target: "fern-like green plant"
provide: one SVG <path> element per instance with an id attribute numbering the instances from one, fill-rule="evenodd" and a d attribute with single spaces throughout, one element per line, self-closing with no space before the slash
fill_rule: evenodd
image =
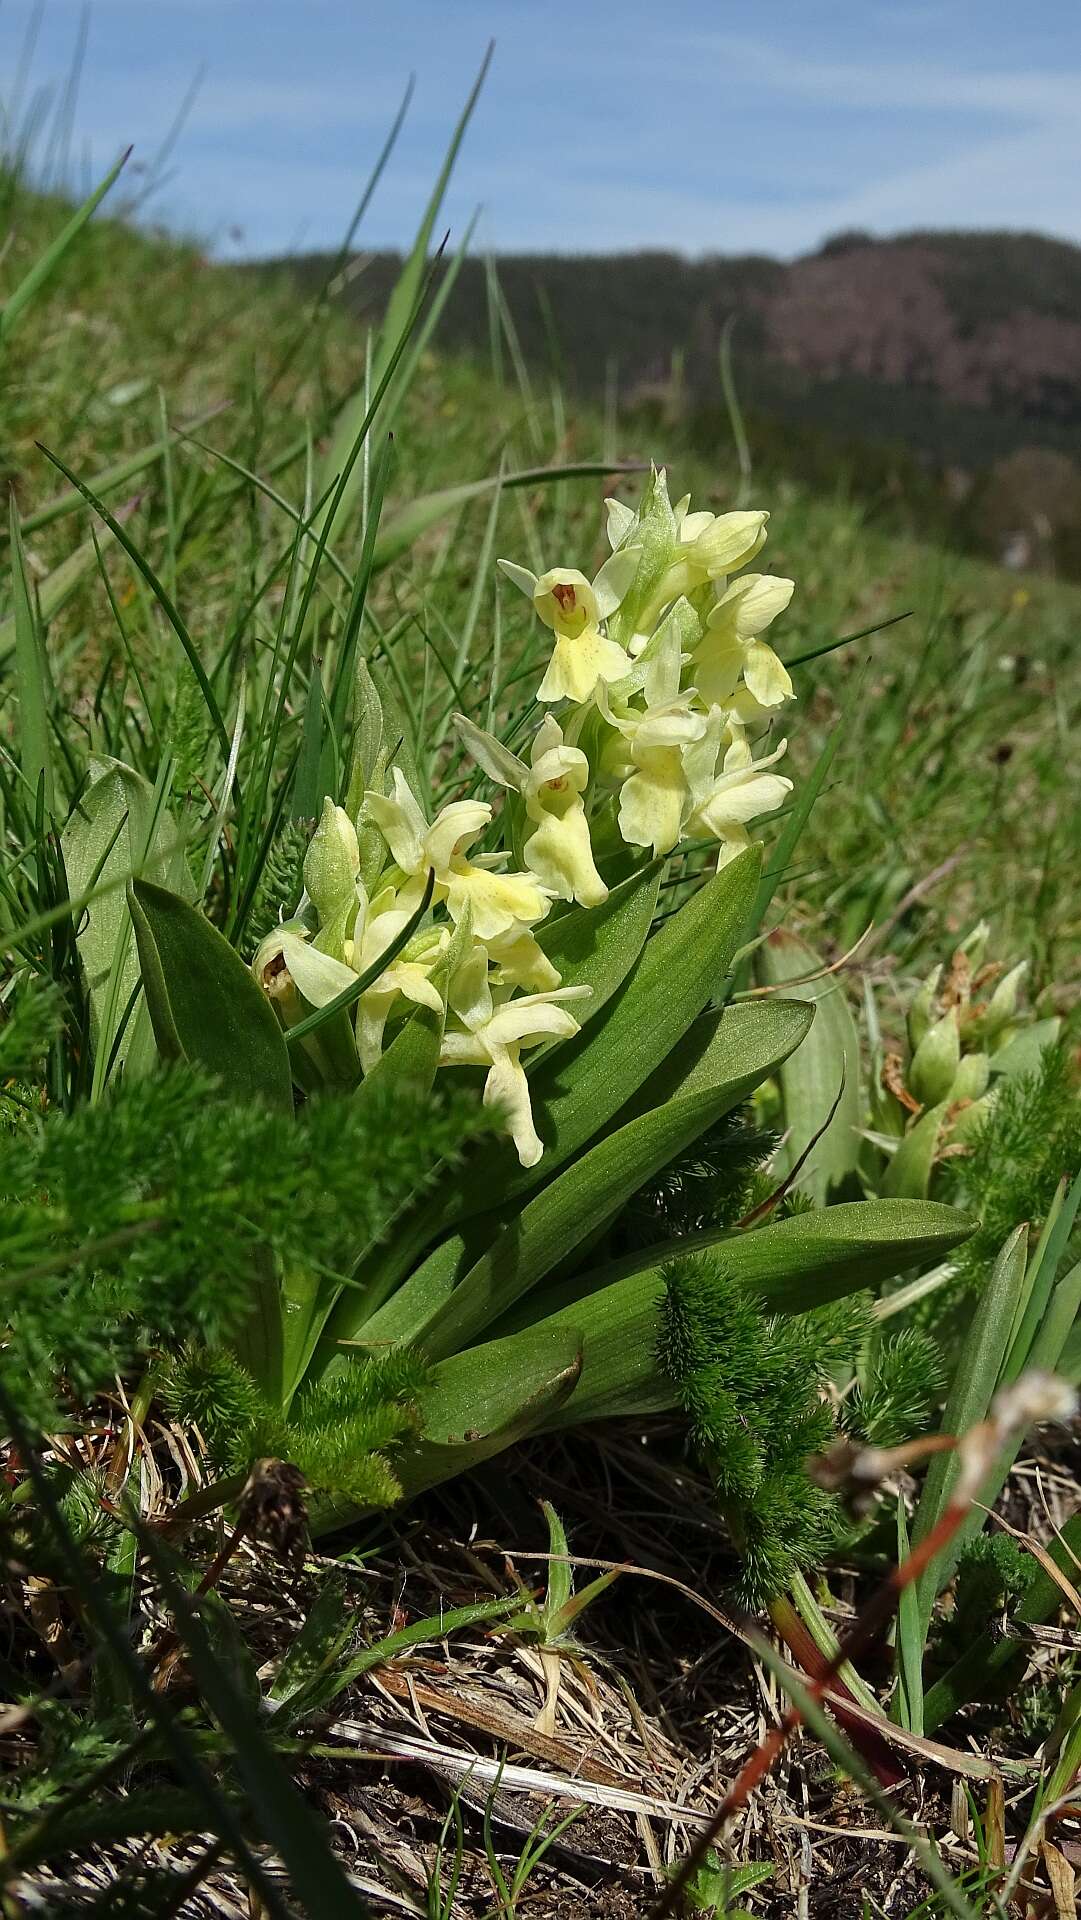
<path id="1" fill-rule="evenodd" d="M 836 1372 L 847 1365 L 869 1330 L 868 1304 L 860 1295 L 789 1320 L 766 1314 L 726 1270 L 722 1255 L 672 1260 L 666 1267 L 660 1353 L 665 1369 L 674 1378 L 696 1445 L 710 1471 L 741 1559 L 742 1598 L 757 1606 L 782 1592 L 795 1572 L 820 1562 L 845 1534 L 846 1521 L 839 1501 L 807 1478 L 807 1457 L 825 1451 L 836 1433 L 835 1416 L 824 1393 Z"/>

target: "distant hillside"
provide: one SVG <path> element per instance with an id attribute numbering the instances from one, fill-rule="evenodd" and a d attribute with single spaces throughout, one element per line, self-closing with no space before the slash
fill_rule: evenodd
<path id="1" fill-rule="evenodd" d="M 527 364 L 556 366 L 572 388 L 591 393 L 614 384 L 623 408 L 679 409 L 702 441 L 723 433 L 717 373 L 721 329 L 735 315 L 734 354 L 740 398 L 752 418 L 758 458 L 777 456 L 809 477 L 842 463 L 865 490 L 916 504 L 922 491 L 965 541 L 993 547 L 1018 562 L 1081 569 L 1081 249 L 1032 234 L 915 233 L 882 242 L 854 232 L 789 265 L 758 256 L 688 259 L 660 253 L 601 256 L 502 256 L 497 273 Z M 439 329 L 443 347 L 487 355 L 491 304 L 485 263 L 473 258 L 464 265 Z M 400 263 L 394 254 L 359 257 L 343 277 L 340 297 L 363 317 L 377 316 Z M 330 263 L 313 255 L 288 264 L 307 285 L 320 284 Z"/>

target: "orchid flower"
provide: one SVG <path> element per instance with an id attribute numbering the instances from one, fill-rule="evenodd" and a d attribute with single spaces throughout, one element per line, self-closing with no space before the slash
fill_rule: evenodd
<path id="1" fill-rule="evenodd" d="M 705 735 L 706 716 L 693 708 L 695 688 L 679 689 L 682 661 L 676 624 L 671 622 L 665 638 L 645 667 L 644 711 L 629 706 L 613 708 L 605 699 L 601 709 L 626 744 L 622 758 L 609 751 L 608 768 L 625 774 L 620 794 L 619 827 L 625 843 L 651 848 L 655 857 L 673 850 L 679 839 L 690 792 L 682 760 L 686 749 Z"/>
<path id="2" fill-rule="evenodd" d="M 551 893 L 565 900 L 575 899 L 585 907 L 600 905 L 607 897 L 608 889 L 594 865 L 589 826 L 582 797 L 590 779 L 588 757 L 578 748 L 567 744 L 560 724 L 548 714 L 533 741 L 530 769 L 522 788 L 528 818 L 535 823 L 535 829 L 526 842 L 523 854 L 525 864 Z"/>
<path id="3" fill-rule="evenodd" d="M 498 563 L 506 576 L 530 598 L 539 617 L 555 634 L 555 644 L 536 698 L 548 704 L 566 697 L 580 704 L 590 699 L 598 683 L 611 684 L 629 673 L 631 662 L 625 650 L 601 632 L 600 623 L 614 613 L 629 590 L 637 570 L 640 548 L 626 547 L 611 555 L 591 582 L 575 569 L 551 569 L 538 577 L 528 569 L 502 559 Z"/>
<path id="4" fill-rule="evenodd" d="M 692 595 L 711 583 L 715 586 L 752 560 L 765 542 L 768 513 L 762 510 L 740 510 L 717 516 L 707 512 L 683 512 L 677 516 L 676 542 L 670 561 L 641 616 L 642 633 L 631 651 L 639 651 L 665 608 L 682 595 Z"/>
<path id="5" fill-rule="evenodd" d="M 748 823 L 780 807 L 794 784 L 788 778 L 768 771 L 785 753 L 788 741 L 782 741 L 772 754 L 755 763 L 743 735 L 737 735 L 725 752 L 720 775 L 710 773 L 706 756 L 688 769 L 688 778 L 694 782 L 690 810 L 685 824 L 688 836 L 716 838 L 720 842 L 717 866 L 718 871 L 749 844 Z M 723 725 L 724 714 L 716 707 L 711 710 L 710 721 L 719 741 L 720 731 L 715 715 Z"/>
<path id="6" fill-rule="evenodd" d="M 793 580 L 751 573 L 731 583 L 707 616 L 705 633 L 693 656 L 693 673 L 704 701 L 723 704 L 732 698 L 741 677 L 754 700 L 762 707 L 775 707 L 794 694 L 791 678 L 771 646 L 759 637 L 772 620 L 788 606 L 794 590 Z"/>
<path id="7" fill-rule="evenodd" d="M 517 923 L 531 924 L 546 917 L 551 898 L 531 875 L 492 872 L 488 855 L 471 862 L 464 857 L 464 850 L 491 821 L 492 809 L 485 803 L 459 800 L 443 808 L 430 826 L 426 823 L 417 801 L 399 767 L 394 769 L 391 797 L 368 791 L 364 799 L 370 816 L 383 834 L 396 864 L 409 883 L 402 892 L 401 905 L 417 907 L 429 872 L 435 875 L 434 898 L 446 901 L 451 918 L 458 923 L 469 908 L 475 935 L 482 941 L 507 933 Z"/>
<path id="8" fill-rule="evenodd" d="M 496 782 L 522 794 L 528 819 L 535 825 L 522 850 L 525 865 L 552 895 L 587 906 L 600 905 L 609 892 L 595 867 L 583 796 L 591 775 L 587 756 L 571 742 L 553 715 L 546 715 L 533 740 L 528 765 L 464 715 L 455 715 L 455 724 L 470 754 Z"/>
<path id="9" fill-rule="evenodd" d="M 540 1160 L 544 1148 L 534 1125 L 528 1083 L 520 1059 L 521 1050 L 554 1039 L 570 1038 L 579 1030 L 578 1023 L 561 1003 L 589 997 L 591 989 L 582 985 L 496 1002 L 488 980 L 486 952 L 477 946 L 455 974 L 450 986 L 450 1001 L 457 1024 L 444 1032 L 440 1061 L 443 1066 L 487 1066 L 483 1104 L 501 1108 L 522 1165 L 530 1168 Z"/>
<path id="10" fill-rule="evenodd" d="M 386 1023 L 399 997 L 442 1014 L 444 998 L 429 976 L 443 958 L 452 938 L 449 926 L 420 928 L 360 998 L 357 1011 L 356 1032 L 358 1054 L 363 1071 L 368 1074 L 381 1056 Z M 392 889 L 387 888 L 369 904 L 363 898 L 357 915 L 353 939 L 346 953 L 355 975 L 366 973 L 401 934 L 413 911 L 398 905 Z"/>

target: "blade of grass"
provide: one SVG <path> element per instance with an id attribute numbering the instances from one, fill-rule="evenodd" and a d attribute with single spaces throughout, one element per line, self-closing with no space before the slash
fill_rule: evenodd
<path id="1" fill-rule="evenodd" d="M 372 385 L 380 400 L 414 327 L 428 273 L 428 254 L 436 221 L 457 156 L 490 64 L 495 44 L 491 42 L 453 134 L 411 249 L 389 301 L 372 370 Z M 358 412 L 370 423 L 362 395 L 345 404 L 323 463 L 323 477 L 345 470 L 348 449 L 363 440 L 367 425 L 357 430 Z M 326 515 L 322 530 L 330 534 L 342 513 L 347 512 L 361 475 L 352 482 L 346 469 L 341 487 Z"/>
<path id="2" fill-rule="evenodd" d="M 99 185 L 84 202 L 40 257 L 0 310 L 0 348 L 7 341 L 33 301 L 52 277 L 81 231 L 120 174 L 132 150 L 129 145 Z"/>
<path id="3" fill-rule="evenodd" d="M 922 1670 L 923 1644 L 917 1587 L 910 1583 L 901 1592 L 898 1607 L 896 1653 L 897 1687 L 894 1716 L 900 1725 L 921 1737 L 924 1733 L 924 1704 Z M 897 1505 L 897 1563 L 902 1566 L 908 1558 L 910 1550 L 903 1494 L 899 1493 Z"/>
<path id="4" fill-rule="evenodd" d="M 1009 1237 L 998 1256 L 969 1336 L 961 1345 L 943 1416 L 942 1432 L 960 1436 L 985 1418 L 998 1385 L 1018 1296 L 1025 1275 L 1027 1226 L 1022 1225 Z M 912 1546 L 917 1549 L 945 1515 L 961 1466 L 954 1452 L 943 1452 L 934 1457 L 928 1470 L 912 1530 Z M 933 1560 L 917 1583 L 921 1638 L 925 1642 L 937 1593 L 948 1578 L 957 1560 L 957 1539 Z"/>
<path id="5" fill-rule="evenodd" d="M 48 687 L 41 636 L 30 586 L 14 493 L 9 496 L 9 519 L 14 607 L 16 676 L 19 698 L 19 737 L 22 772 L 32 793 L 42 787 L 46 813 L 51 817 L 55 810 L 55 793 L 50 743 Z"/>
<path id="6" fill-rule="evenodd" d="M 144 555 L 129 537 L 120 523 L 91 488 L 69 469 L 62 459 L 38 441 L 40 450 L 77 490 L 104 522 L 131 560 L 173 629 L 189 661 L 203 697 L 226 764 L 229 760 L 230 739 L 217 701 L 192 638 L 176 607 Z"/>

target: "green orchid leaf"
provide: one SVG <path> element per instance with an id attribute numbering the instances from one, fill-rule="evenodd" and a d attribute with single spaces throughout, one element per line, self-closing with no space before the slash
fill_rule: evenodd
<path id="1" fill-rule="evenodd" d="M 508 1202 L 530 1190 L 598 1133 L 662 1063 L 710 998 L 721 990 L 739 943 L 757 882 L 762 851 L 754 845 L 698 890 L 647 942 L 633 970 L 609 1002 L 602 1020 L 589 1022 L 578 1037 L 563 1044 L 539 1064 L 530 1082 L 535 1119 L 546 1150 L 538 1167 L 522 1168 L 509 1144 L 492 1151 L 462 1182 L 459 1218 L 487 1209 L 494 1189 Z"/>
<path id="2" fill-rule="evenodd" d="M 117 1026 L 139 984 L 140 973 L 132 926 L 121 883 L 140 871 L 188 898 L 192 889 L 175 822 L 164 808 L 155 816 L 155 794 L 147 781 L 121 761 L 105 758 L 94 761 L 92 779 L 60 837 L 71 898 L 82 898 L 98 887 L 110 889 L 91 899 L 77 922 L 77 944 L 89 991 L 95 1053 L 113 1054 L 129 1075 L 147 1071 L 154 1063 L 155 1047 L 146 1007 L 140 1002 L 117 1041 Z"/>
<path id="3" fill-rule="evenodd" d="M 1051 1016 L 1021 1030 L 991 1055 L 990 1064 L 992 1074 L 1014 1077 L 1038 1070 L 1044 1049 L 1057 1043 L 1062 1024 L 1059 1018 Z"/>
<path id="4" fill-rule="evenodd" d="M 535 1431 L 552 1431 L 598 1419 L 666 1411 L 677 1403 L 677 1390 L 660 1365 L 657 1355 L 664 1287 L 659 1272 L 652 1270 L 626 1277 L 579 1300 L 509 1337 L 470 1350 L 475 1354 L 493 1353 L 511 1341 L 542 1332 L 574 1331 L 581 1351 L 581 1377 L 566 1401 L 543 1412 Z"/>
<path id="5" fill-rule="evenodd" d="M 661 1072 L 682 1081 L 676 1092 L 607 1135 L 536 1196 L 503 1229 L 491 1247 L 454 1290 L 446 1305 L 417 1331 L 426 1352 L 438 1358 L 472 1341 L 556 1266 L 649 1179 L 755 1088 L 802 1040 L 812 1022 L 812 1010 L 799 1003 L 743 1004 L 696 1022 Z M 396 1299 L 406 1306 L 407 1286 Z"/>
<path id="6" fill-rule="evenodd" d="M 268 1002 L 237 953 L 196 907 L 164 888 L 139 879 L 131 884 L 129 899 L 145 993 L 161 1058 L 196 1063 L 216 1075 L 233 1097 L 257 1099 L 291 1117 L 293 1109 L 291 1075 L 284 1037 Z"/>
<path id="7" fill-rule="evenodd" d="M 395 1460 L 407 1497 L 473 1466 L 530 1433 L 544 1432 L 618 1414 L 642 1414 L 669 1409 L 676 1403 L 676 1391 L 656 1360 L 663 1284 L 655 1273 L 633 1276 L 533 1325 L 454 1355 L 437 1364 L 431 1393 L 420 1395 L 425 1437 L 413 1453 Z"/>
<path id="8" fill-rule="evenodd" d="M 538 944 L 561 976 L 561 986 L 590 985 L 592 997 L 575 1008 L 580 1026 L 594 1019 L 627 977 L 646 944 L 657 905 L 663 862 L 656 860 L 612 889 L 602 906 L 589 908 L 575 907 L 538 932 Z"/>
<path id="9" fill-rule="evenodd" d="M 127 890 L 143 985 L 159 1054 L 166 1061 L 184 1060 L 213 1072 L 233 1098 L 258 1100 L 293 1121 L 292 1081 L 284 1038 L 271 1007 L 237 953 L 196 907 L 166 889 L 137 880 Z M 236 1342 L 239 1357 L 268 1394 L 281 1404 L 284 1399 L 283 1307 L 286 1303 L 272 1257 L 259 1253 L 253 1260 L 250 1311 Z"/>
<path id="10" fill-rule="evenodd" d="M 304 1269 L 284 1276 L 284 1353 L 283 1374 L 287 1398 L 291 1398 L 303 1380 L 328 1319 L 342 1291 L 337 1281 Z M 362 1103 L 373 1086 L 392 1086 L 421 1095 L 431 1090 L 437 1068 L 445 1014 L 418 1005 L 352 1097 Z"/>
<path id="11" fill-rule="evenodd" d="M 882 1182 L 882 1194 L 889 1198 L 925 1198 L 928 1193 L 947 1111 L 947 1103 L 943 1102 L 927 1110 L 903 1138 L 891 1158 Z"/>
<path id="12" fill-rule="evenodd" d="M 431 1382 L 418 1396 L 423 1438 L 412 1450 L 396 1457 L 395 1466 L 406 1494 L 410 1496 L 470 1468 L 541 1427 L 574 1392 L 582 1370 L 582 1352 L 576 1329 L 562 1326 L 532 1329 L 507 1341 L 492 1343 L 451 1356 L 434 1368 Z"/>
<path id="13" fill-rule="evenodd" d="M 633 945 L 656 879 L 639 875 L 604 926 L 595 947 L 588 931 L 568 933 L 565 951 L 569 978 L 585 944 L 594 948 L 582 968 L 594 965 L 600 987 L 611 995 L 601 1019 L 592 1021 L 576 1039 L 562 1043 L 537 1065 L 530 1082 L 540 1134 L 550 1144 L 536 1167 L 522 1168 L 510 1143 L 499 1142 L 435 1193 L 391 1247 L 381 1251 L 363 1277 L 363 1287 L 344 1293 L 328 1326 L 321 1365 L 330 1367 L 340 1355 L 337 1342 L 355 1340 L 442 1232 L 489 1210 L 493 1192 L 508 1205 L 544 1181 L 609 1122 L 675 1046 L 713 992 L 720 989 L 739 943 L 742 925 L 757 879 L 761 850 L 751 847 L 703 887 L 647 941 L 628 977 L 617 987 L 613 977 Z M 441 1274 L 453 1271 L 449 1255 L 437 1255 Z"/>
<path id="14" fill-rule="evenodd" d="M 811 1142 L 815 1141 L 808 1165 L 799 1175 L 799 1184 L 820 1206 L 833 1199 L 858 1197 L 860 1190 L 857 1174 L 861 1124 L 859 1035 L 842 984 L 834 976 L 808 980 L 823 965 L 811 948 L 799 937 L 780 928 L 769 935 L 757 952 L 756 963 L 761 984 L 783 988 L 794 997 L 813 1003 L 818 1009 L 812 1028 L 801 1046 L 786 1059 L 779 1072 L 786 1138 L 775 1165 L 779 1174 L 789 1173 Z M 814 1140 L 839 1093 L 842 1088 L 834 1116 L 819 1139 Z"/>
<path id="15" fill-rule="evenodd" d="M 686 1236 L 670 1246 L 650 1249 L 576 1277 L 561 1290 L 561 1305 L 629 1274 L 660 1268 L 673 1256 L 718 1251 L 731 1277 L 757 1295 L 770 1313 L 800 1313 L 879 1283 L 909 1268 L 938 1262 L 976 1229 L 974 1218 L 941 1203 L 900 1199 L 872 1199 L 804 1213 L 749 1231 L 712 1231 Z"/>
<path id="16" fill-rule="evenodd" d="M 423 1445 L 402 1476 L 410 1494 L 493 1454 L 525 1432 L 551 1431 L 596 1419 L 664 1410 L 675 1404 L 676 1389 L 663 1373 L 656 1356 L 664 1291 L 663 1267 L 678 1248 L 651 1251 L 649 1266 L 626 1272 L 528 1325 L 447 1358 L 435 1368 L 442 1394 L 437 1403 L 439 1447 Z M 972 1229 L 973 1222 L 942 1206 L 899 1201 L 844 1204 L 729 1239 L 725 1246 L 726 1266 L 773 1311 L 800 1312 L 861 1288 L 920 1259 L 939 1256 Z M 577 1375 L 563 1391 L 543 1394 L 511 1417 L 517 1385 L 544 1356 L 559 1352 L 562 1338 L 578 1355 Z M 698 1236 L 678 1243 L 681 1254 L 704 1242 L 716 1246 L 719 1236 Z M 505 1426 L 489 1416 L 491 1408 L 508 1415 Z"/>

